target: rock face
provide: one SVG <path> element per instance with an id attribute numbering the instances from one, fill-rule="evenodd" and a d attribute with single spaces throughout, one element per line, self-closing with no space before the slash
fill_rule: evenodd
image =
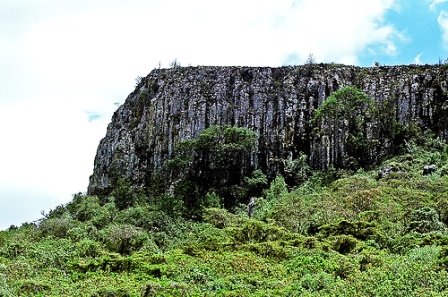
<path id="1" fill-rule="evenodd" d="M 414 122 L 433 131 L 444 139 L 448 140 L 448 72 L 446 66 L 406 66 L 363 68 L 351 66 L 327 64 L 314 64 L 295 67 L 269 68 L 233 67 L 191 67 L 153 70 L 128 97 L 125 103 L 115 112 L 104 139 L 100 142 L 95 160 L 94 172 L 90 179 L 88 193 L 103 195 L 110 193 L 118 179 L 125 178 L 134 186 L 143 187 L 151 183 L 152 175 L 173 155 L 176 143 L 196 136 L 204 129 L 212 125 L 235 125 L 249 128 L 258 134 L 257 149 L 251 160 L 251 166 L 262 169 L 270 178 L 282 172 L 285 160 L 292 160 L 303 154 L 310 156 L 310 164 L 316 168 L 325 169 L 344 156 L 338 153 L 340 139 L 313 136 L 312 114 L 332 92 L 346 86 L 356 86 L 377 101 L 389 100 L 393 102 L 393 113 L 399 123 Z"/>

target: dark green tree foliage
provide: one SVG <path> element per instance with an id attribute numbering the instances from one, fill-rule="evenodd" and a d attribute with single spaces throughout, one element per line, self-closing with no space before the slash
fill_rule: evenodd
<path id="1" fill-rule="evenodd" d="M 130 182 L 126 179 L 120 178 L 111 194 L 111 195 L 115 200 L 115 205 L 121 210 L 132 206 L 136 204 L 145 200 L 144 195 L 137 189 L 133 188 Z"/>
<path id="2" fill-rule="evenodd" d="M 345 87 L 331 94 L 315 112 L 313 123 L 318 140 L 325 136 L 331 139 L 331 147 L 341 146 L 335 158 L 334 163 L 337 168 L 351 168 L 368 167 L 377 163 L 388 156 L 399 151 L 403 144 L 404 140 L 409 140 L 418 135 L 420 130 L 413 122 L 405 125 L 398 122 L 395 115 L 396 109 L 392 100 L 376 101 L 360 90 L 354 87 Z"/>
<path id="3" fill-rule="evenodd" d="M 250 161 L 251 155 L 254 151 L 257 134 L 246 128 L 231 126 L 212 126 L 202 131 L 196 138 L 180 143 L 177 149 L 176 156 L 166 163 L 171 180 L 176 180 L 174 189 L 175 195 L 185 198 L 185 206 L 190 210 L 197 210 L 201 208 L 201 200 L 209 192 L 214 192 L 222 198 L 225 207 L 230 208 L 246 198 L 247 190 L 244 186 L 244 178 L 251 175 L 253 169 Z"/>
<path id="4" fill-rule="evenodd" d="M 337 166 L 348 167 L 368 164 L 372 160 L 368 160 L 369 152 L 376 140 L 368 137 L 369 130 L 368 123 L 372 122 L 371 118 L 373 117 L 375 107 L 374 100 L 358 89 L 353 87 L 346 87 L 335 92 L 329 97 L 325 101 L 320 108 L 316 110 L 315 119 L 322 130 L 321 133 L 333 136 L 337 139 L 341 139 L 345 149 L 346 159 L 343 155 L 336 163 Z"/>

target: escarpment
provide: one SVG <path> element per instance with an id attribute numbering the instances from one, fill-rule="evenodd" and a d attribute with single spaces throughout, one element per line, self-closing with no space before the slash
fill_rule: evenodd
<path id="1" fill-rule="evenodd" d="M 249 166 L 253 169 L 260 169 L 270 177 L 283 173 L 286 160 L 293 160 L 302 155 L 308 156 L 310 165 L 318 170 L 340 164 L 342 159 L 346 158 L 344 147 L 344 132 L 336 135 L 318 135 L 312 114 L 334 91 L 347 86 L 357 87 L 378 102 L 389 102 L 389 116 L 401 124 L 411 123 L 431 130 L 444 139 L 448 140 L 448 72 L 445 66 L 397 66 L 364 68 L 342 65 L 314 64 L 294 67 L 271 68 L 233 67 L 195 67 L 164 69 L 156 69 L 143 79 L 114 114 L 106 135 L 99 145 L 88 190 L 89 194 L 108 195 L 120 179 L 126 179 L 135 187 L 145 187 L 151 184 L 154 174 L 161 169 L 165 161 L 173 157 L 177 143 L 196 136 L 207 127 L 215 125 L 230 125 L 248 128 L 257 134 L 256 150 L 252 154 Z M 368 154 L 385 155 L 395 144 L 387 139 L 380 139 L 384 145 Z"/>

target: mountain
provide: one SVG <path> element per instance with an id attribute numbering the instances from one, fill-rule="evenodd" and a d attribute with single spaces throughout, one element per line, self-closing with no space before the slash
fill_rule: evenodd
<path id="1" fill-rule="evenodd" d="M 332 64 L 312 64 L 303 66 L 278 68 L 258 67 L 176 67 L 169 69 L 156 69 L 140 80 L 135 89 L 114 114 L 104 139 L 100 142 L 95 159 L 95 164 L 88 189 L 90 195 L 109 195 L 123 178 L 135 188 L 147 188 L 154 182 L 154 178 L 168 160 L 176 156 L 176 147 L 183 141 L 195 138 L 207 127 L 228 125 L 248 128 L 257 134 L 255 146 L 241 165 L 242 171 L 250 173 L 258 168 L 271 179 L 280 174 L 287 177 L 288 172 L 285 164 L 306 156 L 307 162 L 313 169 L 368 167 L 397 152 L 402 144 L 419 131 L 413 128 L 429 129 L 444 140 L 448 139 L 448 72 L 446 66 L 397 66 L 364 68 Z M 337 124 L 315 119 L 316 111 L 331 94 L 347 87 L 357 88 L 375 101 L 378 105 L 375 112 L 357 112 L 356 106 L 352 106 L 343 113 L 336 115 Z M 361 123 L 348 121 L 353 116 L 361 117 Z"/>
<path id="2" fill-rule="evenodd" d="M 448 213 L 447 72 L 444 66 L 410 66 L 363 68 L 338 65 L 307 65 L 299 67 L 270 68 L 220 67 L 197 67 L 156 70 L 140 80 L 134 91 L 116 112 L 98 149 L 88 194 L 75 194 L 71 202 L 44 213 L 39 221 L 0 231 L 0 297 L 33 296 L 149 297 L 156 296 L 448 296 Z"/>

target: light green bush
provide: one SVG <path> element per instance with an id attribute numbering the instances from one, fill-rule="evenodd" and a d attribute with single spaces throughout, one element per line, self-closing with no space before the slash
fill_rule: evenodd
<path id="1" fill-rule="evenodd" d="M 135 251 L 139 250 L 146 244 L 151 240 L 147 233 L 143 229 L 130 225 L 121 225 L 113 224 L 108 226 L 103 230 L 101 232 L 103 242 L 106 248 L 111 251 L 119 253 L 123 255 L 128 255 Z"/>

